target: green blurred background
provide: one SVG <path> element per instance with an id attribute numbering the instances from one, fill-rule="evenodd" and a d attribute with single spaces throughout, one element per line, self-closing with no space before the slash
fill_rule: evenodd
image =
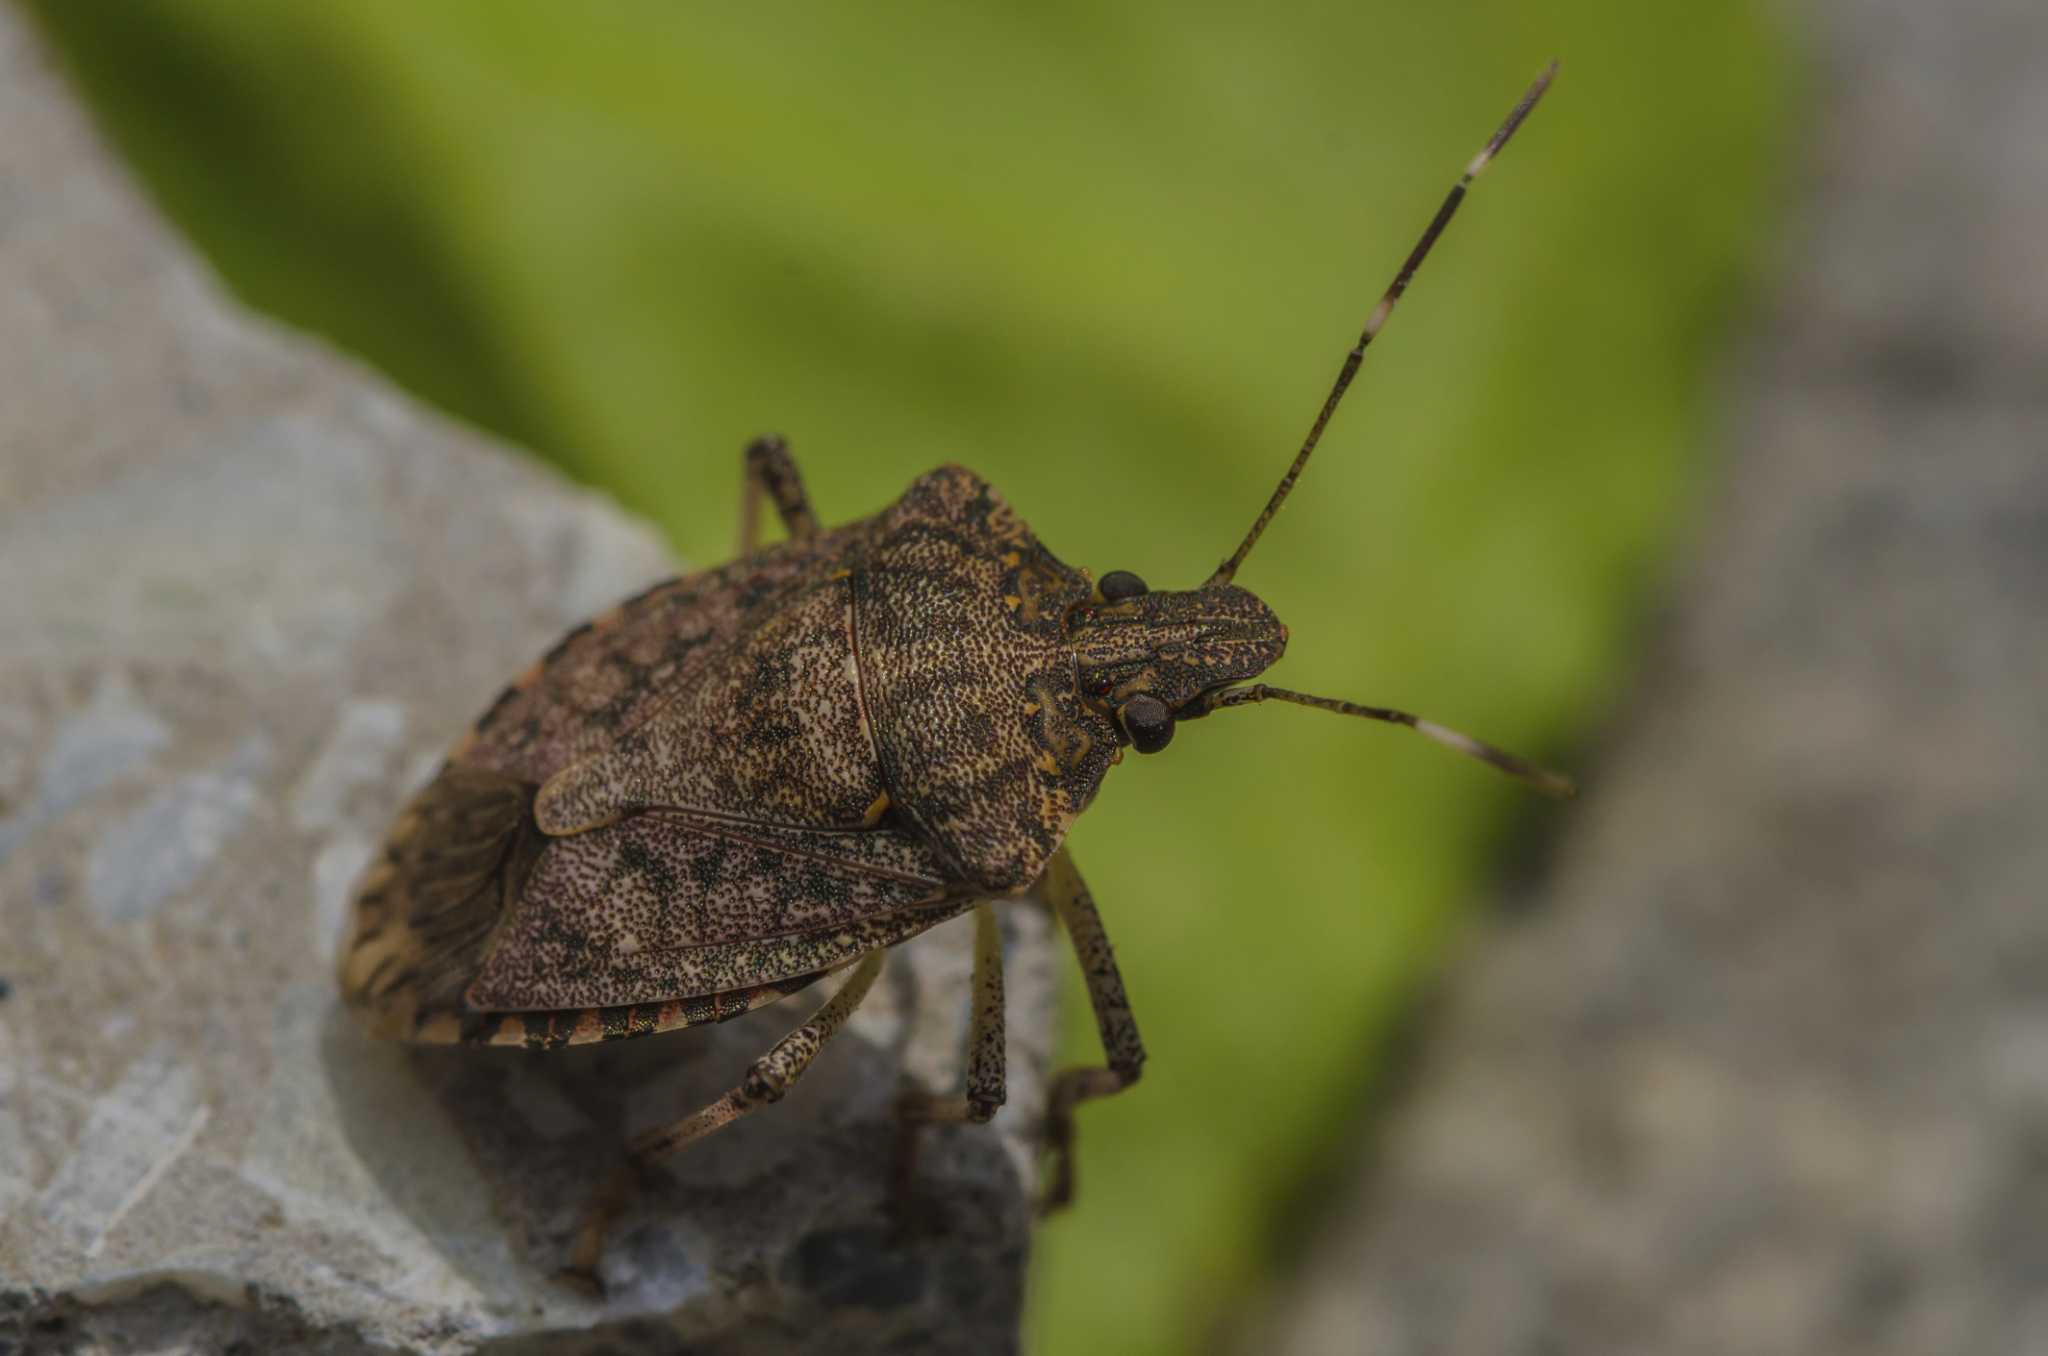
<path id="1" fill-rule="evenodd" d="M 1276 607 L 1295 637 L 1279 682 L 1412 709 L 1570 766 L 1629 677 L 1632 643 L 1701 468 L 1718 355 L 1773 228 L 1792 73 L 1789 37 L 1759 5 L 1646 6 L 1615 1 L 1270 7 L 1136 3 L 977 10 L 943 5 L 702 7 L 643 1 L 44 0 L 33 6 L 108 128 L 168 209 L 245 299 L 361 354 L 418 394 L 522 444 L 662 524 L 685 559 L 711 563 L 731 550 L 743 440 L 765 430 L 789 436 L 827 521 L 873 511 L 929 466 L 957 459 L 988 475 L 1065 559 L 1187 588 L 1232 547 L 1285 463 L 1363 317 L 1451 180 L 1547 58 L 1564 60 L 1557 87 L 1476 193 L 1368 363 L 1314 470 L 1240 578 Z M 1399 732 L 1270 707 L 1203 724 L 1161 758 L 1126 760 L 1073 837 L 1117 944 L 1153 1059 L 1137 1090 L 1083 1112 L 1079 1206 L 1040 1232 L 1032 1343 L 1044 1353 L 1199 1351 L 1295 1245 L 1321 1173 L 1361 1131 L 1391 1029 L 1458 921 L 1499 875 L 1508 843 L 1567 813 Z M 1069 1055 L 1096 1057 L 1079 984 L 1069 996 Z"/>

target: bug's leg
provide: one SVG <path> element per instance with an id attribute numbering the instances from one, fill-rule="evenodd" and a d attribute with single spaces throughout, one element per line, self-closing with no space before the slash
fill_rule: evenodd
<path id="1" fill-rule="evenodd" d="M 750 443 L 744 453 L 745 485 L 741 510 L 738 556 L 752 555 L 758 545 L 759 505 L 764 493 L 775 505 L 782 524 L 792 539 L 807 537 L 818 531 L 818 524 L 787 443 L 778 436 L 765 436 Z"/>
<path id="2" fill-rule="evenodd" d="M 898 1103 L 902 1118 L 896 1169 L 896 1197 L 899 1208 L 915 1200 L 916 1159 L 921 1127 L 932 1123 L 987 1123 L 1006 1100 L 1006 1037 L 1004 983 L 1000 929 L 992 905 L 984 900 L 975 910 L 976 936 L 972 982 L 973 997 L 967 1048 L 964 1094 L 940 1095 L 916 1087 L 905 1092 Z"/>
<path id="3" fill-rule="evenodd" d="M 1082 1102 L 1116 1093 L 1138 1080 L 1146 1055 L 1111 947 L 1090 893 L 1069 852 L 1064 846 L 1049 865 L 1038 889 L 1067 929 L 1082 971 L 1107 1060 L 1106 1067 L 1088 1066 L 1065 1069 L 1054 1078 L 1048 1098 L 1046 1146 L 1053 1160 L 1047 1185 L 1038 1204 L 1042 1213 L 1068 1205 L 1074 1193 L 1074 1108 Z"/>
<path id="4" fill-rule="evenodd" d="M 684 1119 L 639 1135 L 628 1145 L 629 1161 L 601 1190 L 581 1226 L 566 1270 L 594 1282 L 606 1228 L 632 1198 L 642 1169 L 767 1104 L 777 1101 L 801 1077 L 816 1054 L 842 1027 L 867 994 L 882 967 L 885 953 L 878 949 L 862 959 L 839 990 L 810 1019 L 792 1031 L 753 1064 L 740 1084 L 716 1101 Z"/>
<path id="5" fill-rule="evenodd" d="M 906 1093 L 900 1103 L 904 1116 L 916 1122 L 988 1122 L 1006 1101 L 1006 1070 L 1004 986 L 1000 929 L 991 903 L 984 901 L 975 910 L 976 936 L 972 984 L 973 1002 L 968 1039 L 964 1095 L 939 1096 L 919 1089 Z"/>
<path id="6" fill-rule="evenodd" d="M 917 1087 L 907 1091 L 897 1104 L 903 1118 L 897 1134 L 897 1160 L 895 1164 L 895 1209 L 899 1231 L 916 1234 L 926 1229 L 918 1189 L 918 1150 L 925 1125 L 987 1125 L 1010 1094 L 1004 1075 L 1004 937 L 995 921 L 995 906 L 985 899 L 975 909 L 975 1004 L 967 1025 L 967 1092 L 944 1097 Z"/>

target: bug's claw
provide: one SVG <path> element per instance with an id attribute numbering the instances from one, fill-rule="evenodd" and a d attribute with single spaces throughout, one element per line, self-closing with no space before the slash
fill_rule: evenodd
<path id="1" fill-rule="evenodd" d="M 601 1300 L 606 1292 L 599 1271 L 605 1240 L 611 1227 L 642 1189 L 645 1165 L 636 1157 L 628 1157 L 599 1188 L 578 1227 L 568 1260 L 557 1274 L 567 1283 Z"/>
<path id="2" fill-rule="evenodd" d="M 1143 1052 L 1140 1047 L 1132 1058 L 1120 1068 L 1086 1067 L 1067 1069 L 1054 1078 L 1044 1122 L 1043 1150 L 1051 1162 L 1038 1204 L 1038 1213 L 1042 1217 L 1070 1205 L 1075 1193 L 1075 1109 L 1084 1102 L 1112 1095 L 1136 1082 L 1142 1070 Z"/>
<path id="3" fill-rule="evenodd" d="M 1063 1117 L 1049 1117 L 1046 1136 L 1046 1151 L 1050 1161 L 1044 1185 L 1035 1203 L 1035 1214 L 1041 1219 L 1057 1213 L 1071 1205 L 1074 1195 L 1073 1121 L 1070 1113 Z"/>

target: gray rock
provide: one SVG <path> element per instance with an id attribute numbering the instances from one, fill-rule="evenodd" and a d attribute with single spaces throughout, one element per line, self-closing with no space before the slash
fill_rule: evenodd
<path id="1" fill-rule="evenodd" d="M 1048 924 L 1037 909 L 1009 910 L 1012 1104 L 995 1126 L 935 1133 L 921 1162 L 933 1232 L 900 1247 L 888 1235 L 894 1099 L 905 1073 L 936 1086 L 958 1077 L 972 922 L 962 919 L 899 951 L 873 999 L 790 1099 L 681 1157 L 619 1229 L 600 1302 L 554 1279 L 579 1210 L 632 1129 L 709 1101 L 817 1000 L 814 994 L 718 1028 L 583 1052 L 417 1051 L 364 1039 L 339 1012 L 330 970 L 348 889 L 398 805 L 487 698 L 567 626 L 671 568 L 654 536 L 611 506 L 397 397 L 371 374 L 236 310 L 107 159 L 20 17 L 0 7 L 0 798 L 0 1331 L 36 1350 L 470 1351 L 670 1350 L 1005 1350 L 1014 1344 L 1028 1234 L 1029 1128 L 1041 1107 L 1054 992 Z"/>
<path id="2" fill-rule="evenodd" d="M 1981 0 L 1938 6 L 1834 2 L 1817 7 L 1815 92 L 1776 296 L 1730 389 L 1739 401 L 1724 482 L 1683 572 L 1639 694 L 1545 872 L 1447 980 L 1435 1025 L 1349 1199 L 1249 1348 L 1294 1353 L 2008 1353 L 2048 1351 L 2048 591 L 2048 6 Z"/>

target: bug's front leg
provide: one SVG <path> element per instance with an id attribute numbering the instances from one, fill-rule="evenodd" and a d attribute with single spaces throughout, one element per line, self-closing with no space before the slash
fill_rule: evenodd
<path id="1" fill-rule="evenodd" d="M 1051 861 L 1038 887 L 1043 898 L 1051 905 L 1067 930 L 1082 971 L 1108 1065 L 1064 1069 L 1054 1078 L 1048 1100 L 1046 1146 L 1053 1158 L 1051 1172 L 1039 1202 L 1041 1213 L 1059 1209 L 1072 1201 L 1075 1177 L 1073 1161 L 1074 1108 L 1082 1102 L 1116 1093 L 1138 1081 L 1146 1055 L 1111 946 L 1090 893 L 1068 849 L 1063 847 Z"/>
<path id="2" fill-rule="evenodd" d="M 792 454 L 783 438 L 773 435 L 755 439 L 744 452 L 745 485 L 741 510 L 738 556 L 751 555 L 758 546 L 759 504 L 764 493 L 775 505 L 781 522 L 792 539 L 805 538 L 818 532 L 818 521 L 812 509 Z"/>
<path id="3" fill-rule="evenodd" d="M 601 1189 L 578 1232 L 566 1271 L 594 1284 L 606 1229 L 633 1197 L 640 1170 L 781 1097 L 800 1078 L 819 1051 L 838 1032 L 866 996 L 883 965 L 885 952 L 878 950 L 863 957 L 841 988 L 806 1021 L 753 1063 L 743 1081 L 718 1100 L 678 1122 L 643 1133 L 629 1144 L 629 1162 Z"/>

